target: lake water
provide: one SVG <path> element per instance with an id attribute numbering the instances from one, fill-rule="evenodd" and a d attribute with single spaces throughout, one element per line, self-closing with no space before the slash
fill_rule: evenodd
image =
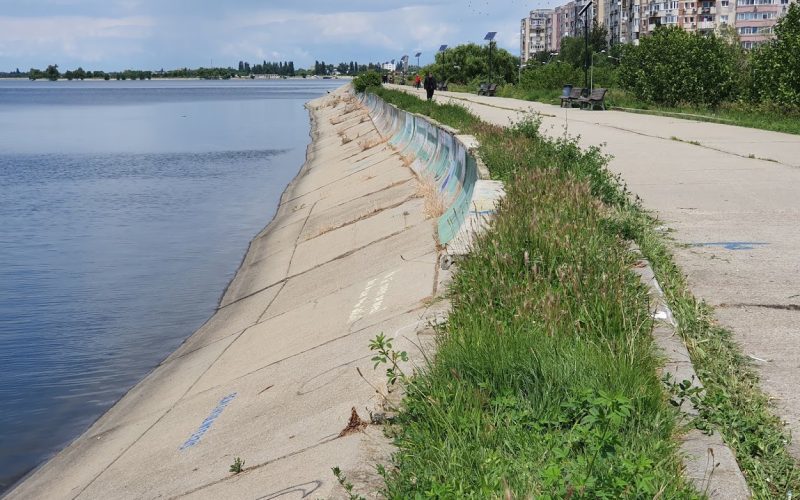
<path id="1" fill-rule="evenodd" d="M 0 81 L 0 491 L 74 439 L 209 317 L 226 285 L 235 272 L 251 238 L 272 219 L 281 193 L 302 165 L 309 140 L 309 119 L 303 104 L 344 82 L 288 80 L 284 81 L 48 82 Z"/>

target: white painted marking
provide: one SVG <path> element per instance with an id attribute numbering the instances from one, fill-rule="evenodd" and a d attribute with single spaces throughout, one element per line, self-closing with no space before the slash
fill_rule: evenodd
<path id="1" fill-rule="evenodd" d="M 378 281 L 377 278 L 369 280 L 366 284 L 351 312 L 348 321 L 352 323 L 364 317 L 384 310 L 383 303 L 385 296 L 389 289 L 393 276 L 399 272 L 397 269 L 384 275 L 381 279 L 368 311 L 366 305 L 373 289 Z"/>
<path id="2" fill-rule="evenodd" d="M 373 314 L 378 312 L 384 309 L 382 306 L 385 296 L 388 290 L 394 275 L 398 271 L 393 271 L 384 276 L 381 282 L 380 287 L 371 307 L 369 314 Z"/>
<path id="3" fill-rule="evenodd" d="M 364 311 L 363 306 L 369 294 L 370 289 L 375 285 L 376 279 L 373 279 L 368 281 L 364 289 L 361 293 L 358 301 L 354 306 L 350 314 L 348 321 L 351 323 L 359 319 L 363 316 Z"/>

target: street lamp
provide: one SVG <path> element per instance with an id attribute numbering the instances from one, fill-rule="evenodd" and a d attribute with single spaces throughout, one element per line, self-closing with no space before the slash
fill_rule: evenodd
<path id="1" fill-rule="evenodd" d="M 590 82 L 590 91 L 593 90 L 593 64 L 595 52 L 592 52 L 591 57 L 591 61 Z M 599 52 L 605 54 L 606 50 L 604 49 Z"/>
<path id="2" fill-rule="evenodd" d="M 590 65 L 589 60 L 590 56 L 588 52 L 589 33 L 588 28 L 588 15 L 587 11 L 593 4 L 592 0 L 590 0 L 581 10 L 578 14 L 578 17 L 583 16 L 584 20 L 584 30 L 585 46 L 584 69 L 584 88 L 588 87 L 588 74 Z"/>
<path id="3" fill-rule="evenodd" d="M 441 44 L 438 50 L 442 55 L 442 68 L 440 71 L 440 75 L 445 81 L 449 80 L 448 75 L 445 74 L 446 70 L 446 66 L 445 64 L 446 60 L 445 57 L 447 48 L 448 50 L 448 45 L 446 44 Z"/>
<path id="4" fill-rule="evenodd" d="M 488 32 L 484 38 L 485 41 L 489 41 L 489 82 L 490 86 L 492 82 L 492 54 L 493 42 L 497 32 Z"/>
<path id="5" fill-rule="evenodd" d="M 422 53 L 423 52 L 417 52 L 415 55 L 415 56 L 417 59 L 418 64 L 417 65 L 417 71 L 419 71 L 420 67 L 420 57 Z"/>

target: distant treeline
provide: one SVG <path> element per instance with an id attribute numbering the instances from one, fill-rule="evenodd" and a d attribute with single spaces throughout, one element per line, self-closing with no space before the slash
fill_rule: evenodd
<path id="1" fill-rule="evenodd" d="M 238 77 L 249 77 L 253 78 L 258 75 L 285 77 L 294 77 L 348 75 L 354 76 L 369 70 L 380 70 L 382 64 L 376 63 L 360 64 L 356 61 L 342 62 L 337 65 L 327 64 L 323 61 L 315 61 L 314 67 L 306 69 L 300 68 L 296 69 L 293 61 L 269 62 L 265 61 L 255 64 L 240 60 L 237 68 L 232 67 L 200 68 L 193 69 L 181 68 L 170 70 L 128 70 L 112 72 L 85 70 L 81 67 L 61 73 L 58 65 L 50 65 L 43 69 L 32 68 L 27 72 L 21 72 L 18 68 L 13 72 L 0 72 L 0 77 L 9 78 L 27 78 L 31 80 L 50 80 L 54 81 L 63 78 L 69 80 L 100 79 L 109 80 L 148 80 L 156 78 L 189 78 L 212 79 L 228 79 Z"/>
<path id="2" fill-rule="evenodd" d="M 342 62 L 335 66 L 332 64 L 326 64 L 325 61 L 315 61 L 313 72 L 314 75 L 356 75 L 369 70 L 381 70 L 381 63 L 376 63 L 360 64 L 356 61 Z"/>

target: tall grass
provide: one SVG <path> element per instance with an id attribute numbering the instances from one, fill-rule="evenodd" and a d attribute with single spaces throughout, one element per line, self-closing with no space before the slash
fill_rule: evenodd
<path id="1" fill-rule="evenodd" d="M 461 122 L 463 131 L 476 134 L 481 139 L 481 155 L 495 177 L 505 179 L 507 194 L 489 231 L 477 240 L 474 251 L 460 263 L 450 291 L 452 306 L 448 324 L 440 332 L 435 359 L 428 368 L 410 380 L 397 427 L 395 468 L 386 473 L 386 493 L 388 497 L 488 498 L 511 495 L 559 498 L 604 498 L 637 497 L 689 498 L 698 496 L 684 480 L 674 446 L 675 416 L 657 376 L 646 292 L 631 272 L 632 258 L 614 222 L 614 213 L 628 202 L 603 166 L 607 159 L 597 150 L 584 152 L 572 141 L 549 142 L 538 135 L 538 123 L 526 122 L 509 131 L 480 122 L 462 108 L 424 103 L 410 96 L 381 90 L 379 95 L 409 110 L 423 112 L 449 125 Z"/>
<path id="2" fill-rule="evenodd" d="M 661 223 L 644 211 L 622 182 L 605 168 L 608 158 L 598 149 L 582 150 L 572 139 L 550 140 L 540 137 L 535 119 L 507 129 L 485 124 L 460 107 L 429 104 L 401 92 L 379 90 L 381 97 L 403 108 L 430 115 L 446 124 L 461 123 L 463 132 L 477 135 L 481 143 L 480 154 L 494 177 L 505 181 L 508 194 L 490 232 L 480 239 L 475 252 L 462 262 L 454 281 L 451 321 L 441 336 L 438 355 L 428 371 L 413 380 L 398 437 L 397 470 L 387 475 L 387 491 L 395 498 L 410 496 L 496 496 L 507 487 L 513 493 L 563 497 L 649 497 L 655 483 L 664 498 L 682 498 L 696 495 L 682 482 L 672 443 L 673 415 L 667 408 L 653 375 L 657 363 L 652 356 L 644 299 L 628 275 L 624 240 L 635 240 L 656 271 L 705 388 L 705 396 L 695 402 L 701 414 L 694 424 L 703 429 L 719 431 L 733 451 L 756 498 L 787 498 L 800 489 L 798 466 L 787 450 L 790 437 L 759 386 L 757 373 L 742 355 L 730 332 L 715 323 L 711 309 L 694 298 L 670 253 L 668 241 L 653 228 Z M 591 445 L 575 448 L 573 430 L 585 433 L 585 415 L 625 414 L 625 408 L 631 414 L 621 419 L 630 424 L 593 434 L 617 439 L 613 447 L 601 446 L 604 467 L 612 467 L 610 475 L 598 477 Z M 567 419 L 573 426 L 553 426 L 553 420 Z M 621 485 L 616 489 L 606 483 L 613 477 Z M 637 484 L 634 476 L 646 477 L 646 485 Z M 635 473 L 631 463 L 645 464 Z"/>

